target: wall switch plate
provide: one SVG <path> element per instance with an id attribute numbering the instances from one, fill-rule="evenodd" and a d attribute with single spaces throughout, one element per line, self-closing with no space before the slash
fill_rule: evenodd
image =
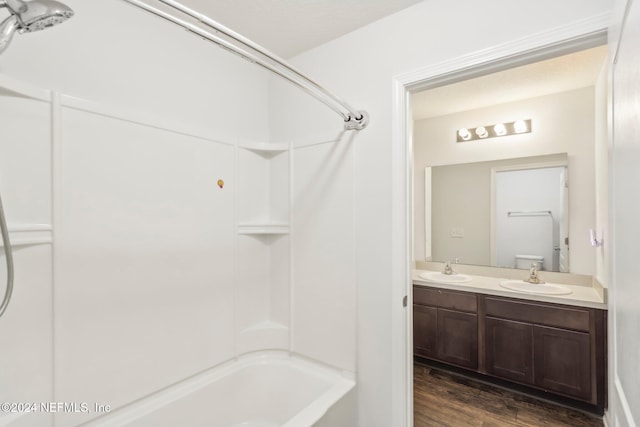
<path id="1" fill-rule="evenodd" d="M 464 229 L 460 227 L 453 227 L 451 230 L 451 237 L 456 238 L 463 238 L 464 236 Z"/>

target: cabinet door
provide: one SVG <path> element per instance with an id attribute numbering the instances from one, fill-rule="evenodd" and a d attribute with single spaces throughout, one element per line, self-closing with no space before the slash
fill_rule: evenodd
<path id="1" fill-rule="evenodd" d="M 534 358 L 535 384 L 547 390 L 557 392 L 583 400 L 590 401 L 592 396 L 591 389 L 592 378 L 591 371 L 590 342 L 589 334 L 585 333 L 540 326 L 533 326 L 534 340 Z"/>
<path id="2" fill-rule="evenodd" d="M 485 321 L 486 347 L 486 373 L 502 378 L 516 381 L 525 384 L 533 384 L 533 326 L 525 323 L 487 317 Z"/>
<path id="3" fill-rule="evenodd" d="M 435 358 L 437 355 L 437 309 L 433 307 L 414 305 L 413 310 L 414 319 L 413 324 L 414 354 L 420 356 Z"/>
<path id="4" fill-rule="evenodd" d="M 477 315 L 469 313 L 448 310 L 439 308 L 437 316 L 438 359 L 466 368 L 477 369 L 478 365 L 478 342 Z"/>

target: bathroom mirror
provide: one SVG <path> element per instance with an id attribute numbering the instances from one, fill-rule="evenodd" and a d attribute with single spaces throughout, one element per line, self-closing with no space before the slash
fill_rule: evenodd
<path id="1" fill-rule="evenodd" d="M 456 259 L 465 264 L 483 265 L 508 268 L 528 268 L 534 263 L 543 271 L 569 272 L 569 214 L 568 157 L 566 153 L 430 167 L 425 168 L 425 259 L 442 262 Z"/>

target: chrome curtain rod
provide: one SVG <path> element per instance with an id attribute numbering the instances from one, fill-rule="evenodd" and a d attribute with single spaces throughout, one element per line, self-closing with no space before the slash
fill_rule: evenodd
<path id="1" fill-rule="evenodd" d="M 356 110 L 340 98 L 274 54 L 250 40 L 213 20 L 173 0 L 157 0 L 157 1 L 194 19 L 199 23 L 213 30 L 213 32 L 150 5 L 140 0 L 123 0 L 168 21 L 172 22 L 201 37 L 237 54 L 243 58 L 267 69 L 297 86 L 326 105 L 342 117 L 345 123 L 345 130 L 362 130 L 368 125 L 369 119 L 368 114 L 364 111 Z M 221 35 L 227 36 L 227 40 Z"/>

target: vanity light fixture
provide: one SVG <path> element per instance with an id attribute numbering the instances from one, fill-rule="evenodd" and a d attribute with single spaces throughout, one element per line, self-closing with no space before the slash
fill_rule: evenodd
<path id="1" fill-rule="evenodd" d="M 456 138 L 457 142 L 461 142 L 498 137 L 514 135 L 528 133 L 532 132 L 532 123 L 531 119 L 527 119 L 504 123 L 498 123 L 493 125 L 479 126 L 475 128 L 462 128 L 457 131 Z"/>

